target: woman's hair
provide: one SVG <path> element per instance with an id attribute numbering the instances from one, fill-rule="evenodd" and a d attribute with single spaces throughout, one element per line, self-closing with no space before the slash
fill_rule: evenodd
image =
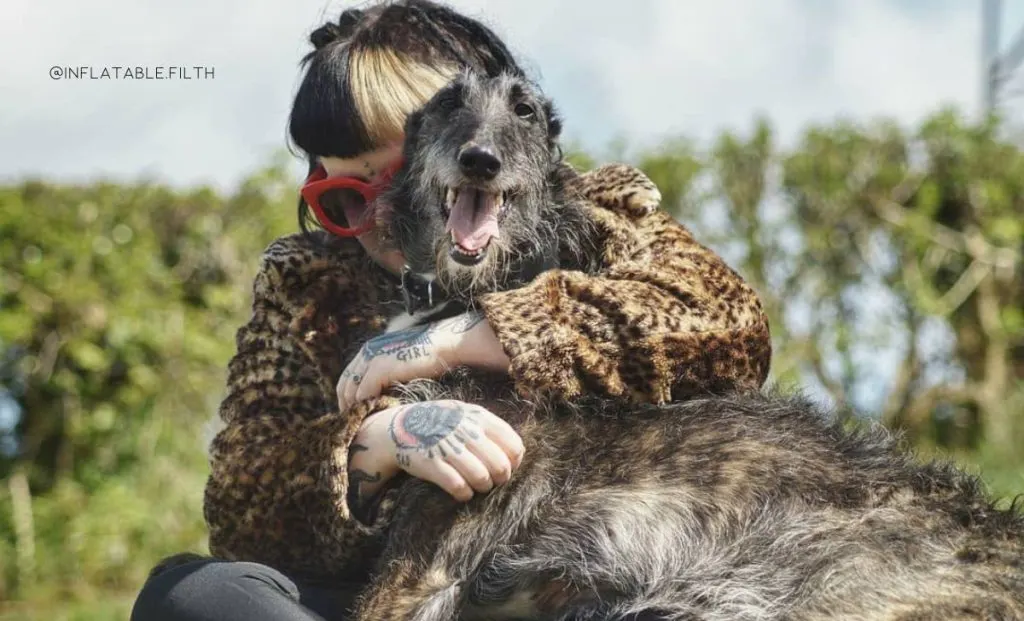
<path id="1" fill-rule="evenodd" d="M 399 139 L 402 135 L 406 118 L 465 68 L 493 74 L 504 72 L 523 73 L 503 42 L 486 26 L 451 9 L 427 0 L 397 0 L 344 11 L 337 21 L 323 25 L 309 36 L 315 49 L 302 60 L 307 70 L 294 99 L 289 128 L 292 142 L 309 157 L 352 157 Z"/>
<path id="2" fill-rule="evenodd" d="M 522 70 L 505 45 L 488 27 L 445 6 L 426 0 L 390 0 L 344 11 L 336 22 L 327 23 L 316 29 L 308 38 L 315 49 L 303 59 L 306 72 L 295 96 L 290 117 L 290 139 L 309 159 L 311 172 L 316 168 L 316 157 L 330 156 L 348 158 L 380 147 L 401 138 L 407 116 L 420 107 L 465 68 L 494 75 L 504 72 L 522 75 Z M 315 223 L 305 202 L 299 199 L 299 226 L 304 232 Z"/>

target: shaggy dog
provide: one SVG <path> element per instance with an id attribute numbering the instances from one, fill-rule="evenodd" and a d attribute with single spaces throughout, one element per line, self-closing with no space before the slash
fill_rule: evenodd
<path id="1" fill-rule="evenodd" d="M 403 482 L 379 571 L 354 612 L 358 621 L 484 619 L 643 618 L 724 620 L 751 619 L 1024 619 L 1024 520 L 1016 510 L 995 509 L 976 479 L 946 464 L 916 462 L 880 427 L 851 433 L 806 400 L 776 395 L 736 394 L 661 406 L 640 406 L 608 400 L 583 399 L 571 404 L 516 397 L 507 379 L 457 369 L 438 382 L 415 382 L 402 389 L 410 402 L 451 398 L 477 403 L 514 422 L 526 445 L 525 459 L 508 483 L 463 505 L 430 483 L 409 479 Z M 411 274 L 438 285 L 448 297 L 443 306 L 471 306 L 475 294 L 520 284 L 554 261 L 584 269 L 594 230 L 564 188 L 572 171 L 561 162 L 557 147 L 559 124 L 551 105 L 534 86 L 518 77 L 483 78 L 466 75 L 440 93 L 408 123 L 405 168 L 397 175 L 391 196 L 393 241 L 407 256 Z M 558 257 L 559 246 L 577 250 Z"/>

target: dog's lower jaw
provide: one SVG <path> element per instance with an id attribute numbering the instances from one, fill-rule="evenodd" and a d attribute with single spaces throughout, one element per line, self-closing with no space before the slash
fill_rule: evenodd
<path id="1" fill-rule="evenodd" d="M 490 241 L 483 247 L 475 251 L 468 251 L 453 240 L 448 253 L 451 260 L 464 267 L 473 267 L 482 263 L 485 259 L 490 247 Z"/>

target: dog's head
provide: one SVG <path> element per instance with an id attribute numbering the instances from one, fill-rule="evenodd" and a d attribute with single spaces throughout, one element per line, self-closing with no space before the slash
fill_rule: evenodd
<path id="1" fill-rule="evenodd" d="M 550 255 L 557 244 L 557 230 L 562 204 L 558 139 L 562 126 L 551 102 L 535 86 L 523 78 L 504 75 L 492 78 L 466 73 L 434 96 L 423 108 L 410 116 L 406 126 L 405 161 L 384 198 L 391 205 L 390 228 L 392 240 L 415 272 L 434 275 L 450 296 L 466 300 L 480 292 L 506 288 L 518 279 L 533 277 L 524 273 Z"/>

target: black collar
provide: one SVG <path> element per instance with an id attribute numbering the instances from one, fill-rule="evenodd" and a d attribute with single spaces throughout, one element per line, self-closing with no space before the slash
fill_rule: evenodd
<path id="1" fill-rule="evenodd" d="M 401 288 L 407 314 L 412 315 L 417 312 L 428 311 L 447 302 L 451 301 L 445 292 L 433 279 L 429 279 L 411 269 L 408 265 L 404 265 L 401 274 Z M 522 286 L 531 281 L 541 273 L 559 267 L 557 245 L 553 245 L 517 268 L 508 286 L 513 289 Z"/>
<path id="2" fill-rule="evenodd" d="M 404 265 L 401 276 L 401 288 L 407 314 L 412 315 L 419 311 L 429 310 L 447 299 L 440 287 L 430 280 L 417 273 L 413 272 L 409 266 Z"/>

